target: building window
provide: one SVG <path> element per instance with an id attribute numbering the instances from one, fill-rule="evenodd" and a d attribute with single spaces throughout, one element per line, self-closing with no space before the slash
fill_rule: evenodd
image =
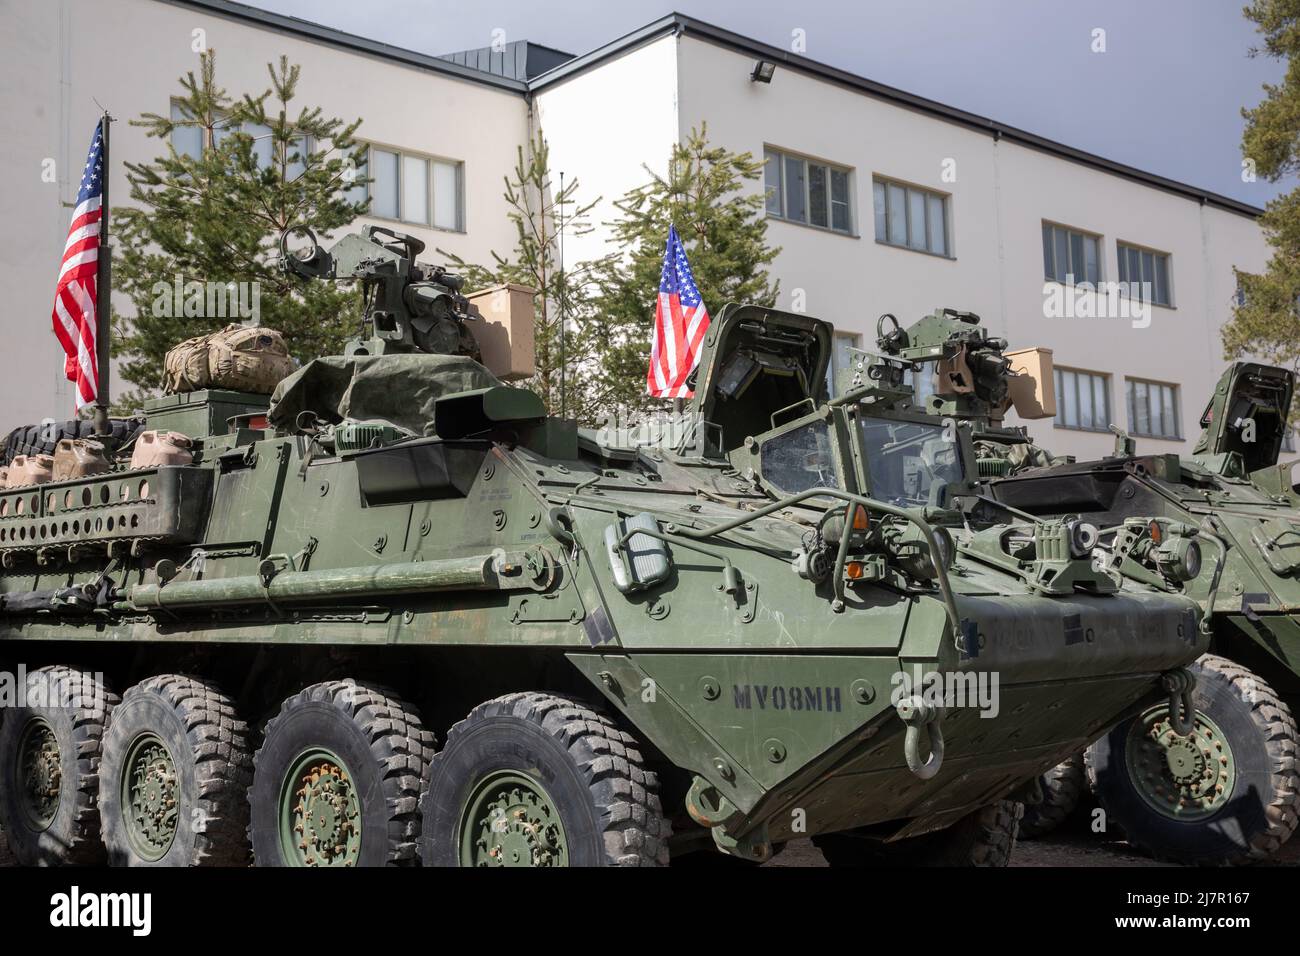
<path id="1" fill-rule="evenodd" d="M 272 128 L 262 124 L 246 123 L 240 127 L 232 120 L 228 120 L 224 114 L 219 114 L 214 118 L 213 139 L 216 146 L 220 147 L 238 127 L 252 139 L 252 153 L 258 168 L 268 168 L 273 162 Z M 202 126 L 190 125 L 177 125 L 172 130 L 171 143 L 177 154 L 187 156 L 194 160 L 201 158 L 206 130 Z M 292 181 L 305 172 L 307 158 L 313 143 L 312 138 L 300 134 L 292 139 L 285 174 L 286 181 Z M 180 103 L 173 100 L 171 107 L 171 120 L 179 124 L 190 122 Z"/>
<path id="2" fill-rule="evenodd" d="M 370 146 L 361 181 L 349 191 L 349 199 L 360 201 L 368 195 L 371 200 L 371 216 L 453 231 L 463 231 L 463 164 L 421 155 Z"/>
<path id="3" fill-rule="evenodd" d="M 1109 400 L 1109 376 L 1066 368 L 1056 367 L 1054 371 L 1057 411 L 1055 422 L 1056 427 L 1082 430 L 1107 431 L 1111 423 Z"/>
<path id="4" fill-rule="evenodd" d="M 913 404 L 922 407 L 935 392 L 935 363 L 927 362 L 922 364 L 915 370 L 909 369 L 904 374 L 904 384 L 911 386 L 913 390 Z"/>
<path id="5" fill-rule="evenodd" d="M 832 353 L 827 372 L 828 391 L 832 396 L 837 393 L 839 373 L 851 367 L 853 359 L 852 350 L 861 348 L 861 336 L 857 334 L 837 331 L 834 335 Z"/>
<path id="6" fill-rule="evenodd" d="M 947 216 L 947 197 L 939 193 L 877 178 L 873 180 L 873 200 L 876 239 L 880 242 L 946 256 L 950 255 Z"/>
<path id="7" fill-rule="evenodd" d="M 1042 232 L 1045 280 L 1066 284 L 1087 282 L 1096 285 L 1100 280 L 1100 237 L 1043 221 Z"/>
<path id="8" fill-rule="evenodd" d="M 1128 378 L 1126 385 L 1130 433 L 1139 436 L 1178 440 L 1182 438 L 1179 412 L 1178 391 L 1177 386 Z"/>
<path id="9" fill-rule="evenodd" d="M 768 215 L 848 234 L 853 233 L 850 197 L 850 170 L 768 148 L 764 152 L 765 204 Z"/>
<path id="10" fill-rule="evenodd" d="M 1118 260 L 1118 278 L 1121 283 L 1128 284 L 1130 297 L 1152 302 L 1157 305 L 1172 306 L 1172 290 L 1170 278 L 1170 258 L 1167 254 L 1119 242 L 1117 246 Z"/>

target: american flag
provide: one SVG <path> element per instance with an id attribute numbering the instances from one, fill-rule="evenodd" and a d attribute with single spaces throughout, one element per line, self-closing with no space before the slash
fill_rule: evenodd
<path id="1" fill-rule="evenodd" d="M 84 169 L 76 204 L 65 246 L 52 315 L 54 332 L 65 352 L 65 372 L 68 379 L 76 384 L 76 406 L 78 410 L 96 400 L 99 380 L 97 364 L 96 333 L 97 274 L 99 259 L 103 156 L 103 120 L 97 125 Z"/>
<path id="2" fill-rule="evenodd" d="M 647 384 L 649 394 L 656 397 L 687 398 L 694 396 L 686 381 L 698 363 L 701 344 L 710 321 L 708 312 L 694 281 L 684 248 L 673 225 L 669 227 L 657 303 Z"/>

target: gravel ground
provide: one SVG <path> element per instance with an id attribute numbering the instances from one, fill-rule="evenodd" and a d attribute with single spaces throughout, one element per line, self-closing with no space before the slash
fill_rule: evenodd
<path id="1" fill-rule="evenodd" d="M 1018 867 L 1097 867 L 1101 866 L 1152 867 L 1167 866 L 1135 851 L 1120 839 L 1096 839 L 1082 827 L 1067 827 L 1062 831 L 1034 841 L 1022 841 L 1017 844 L 1010 865 Z M 791 844 L 767 865 L 774 867 L 822 867 L 826 865 L 819 851 L 806 839 Z M 1272 866 L 1300 866 L 1300 838 L 1285 846 L 1275 859 L 1263 865 Z M 0 830 L 0 866 L 16 866 L 3 833 Z"/>

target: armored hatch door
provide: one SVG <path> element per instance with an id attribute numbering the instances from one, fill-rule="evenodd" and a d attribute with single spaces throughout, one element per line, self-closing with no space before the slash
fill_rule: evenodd
<path id="1" fill-rule="evenodd" d="M 1199 421 L 1203 430 L 1192 454 L 1212 471 L 1241 478 L 1276 463 L 1281 450 L 1294 389 L 1294 374 L 1287 369 L 1250 362 L 1237 362 L 1227 369 L 1221 377 Z"/>
<path id="2" fill-rule="evenodd" d="M 826 373 L 831 354 L 833 331 L 829 323 L 807 316 L 750 305 L 727 304 L 705 333 L 690 411 L 708 424 L 705 429 L 710 452 L 724 454 L 740 446 L 746 437 L 771 431 L 773 414 L 805 402 L 820 404 L 826 399 Z"/>

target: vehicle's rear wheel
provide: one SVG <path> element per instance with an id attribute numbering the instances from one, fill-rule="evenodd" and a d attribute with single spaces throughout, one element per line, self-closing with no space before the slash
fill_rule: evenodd
<path id="1" fill-rule="evenodd" d="M 1196 711 L 1193 735 L 1179 738 L 1169 725 L 1167 704 L 1161 703 L 1117 727 L 1087 749 L 1086 764 L 1089 779 L 1108 820 L 1120 826 L 1130 842 L 1160 858 L 1188 864 L 1215 865 L 1248 863 L 1270 857 L 1295 832 L 1300 806 L 1297 767 L 1297 727 L 1288 708 L 1262 679 L 1226 658 L 1206 654 L 1190 666 L 1197 679 L 1192 701 Z"/>
<path id="2" fill-rule="evenodd" d="M 68 667 L 46 666 L 28 674 L 23 703 L 8 712 L 0 728 L 0 817 L 12 854 L 22 865 L 82 865 L 102 863 L 104 850 L 100 838 L 100 816 L 97 802 L 100 786 L 101 756 L 105 727 L 117 700 L 93 674 Z"/>
<path id="3" fill-rule="evenodd" d="M 1019 825 L 1018 838 L 1031 840 L 1046 835 L 1062 824 L 1077 809 L 1088 787 L 1082 752 L 1073 755 L 1041 776 L 1040 781 L 1043 798 L 1040 804 L 1026 804 L 1024 814 Z"/>
<path id="4" fill-rule="evenodd" d="M 1017 801 L 1001 800 L 974 811 L 943 830 L 890 843 L 874 840 L 851 833 L 838 833 L 814 837 L 813 841 L 831 867 L 1005 867 L 1016 843 L 1017 827 L 1024 806 Z"/>
<path id="5" fill-rule="evenodd" d="M 101 787 L 99 799 L 104 841 L 111 866 L 239 866 L 248 864 L 246 793 L 251 774 L 251 750 L 247 725 L 237 717 L 233 703 L 214 686 L 193 676 L 159 675 L 128 689 L 115 711 L 105 739 Z"/>
<path id="6" fill-rule="evenodd" d="M 251 809 L 250 833 L 256 865 L 334 867 L 416 865 L 420 829 L 419 794 L 437 744 L 433 733 L 425 729 L 416 710 L 389 692 L 347 679 L 314 684 L 283 703 L 279 715 L 270 721 L 254 760 L 255 768 L 249 798 Z"/>
<path id="7" fill-rule="evenodd" d="M 423 819 L 422 860 L 428 866 L 528 867 L 651 866 L 668 864 L 669 824 L 661 811 L 657 774 L 646 769 L 637 741 L 608 718 L 581 703 L 543 693 L 516 693 L 483 703 L 450 730 L 445 747 L 433 760 L 429 787 L 422 801 Z"/>

